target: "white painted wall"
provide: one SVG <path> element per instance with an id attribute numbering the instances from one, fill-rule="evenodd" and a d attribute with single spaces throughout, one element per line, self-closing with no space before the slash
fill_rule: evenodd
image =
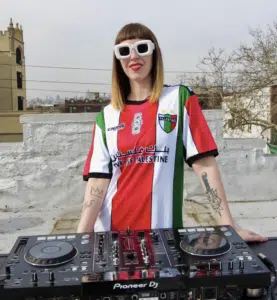
<path id="1" fill-rule="evenodd" d="M 13 144 L 0 144 L 0 252 L 7 252 L 18 235 L 27 234 L 43 234 L 51 232 L 57 220 L 70 216 L 71 219 L 78 220 L 84 193 L 85 184 L 82 180 L 82 173 L 84 164 L 90 144 L 93 124 L 96 114 L 92 113 L 81 114 L 62 114 L 24 115 L 20 117 L 23 125 L 24 142 Z M 231 209 L 236 221 L 242 226 L 270 235 L 277 235 L 277 223 L 275 219 L 277 215 L 277 156 L 263 154 L 264 141 L 254 139 L 222 139 L 223 112 L 219 110 L 205 112 L 208 123 L 220 149 L 220 155 L 218 160 Z M 214 223 L 208 203 L 198 179 L 191 169 L 186 168 L 184 189 L 185 193 L 184 211 L 185 215 L 184 225 L 197 223 L 206 224 Z"/>

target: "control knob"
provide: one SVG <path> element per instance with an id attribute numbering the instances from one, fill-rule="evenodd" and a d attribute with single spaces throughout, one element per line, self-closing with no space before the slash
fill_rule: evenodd
<path id="1" fill-rule="evenodd" d="M 113 265 L 118 266 L 119 264 L 119 258 L 118 257 L 114 257 L 113 260 Z"/>
<path id="2" fill-rule="evenodd" d="M 239 262 L 239 269 L 242 271 L 244 268 L 244 262 L 245 261 L 241 260 Z"/>
<path id="3" fill-rule="evenodd" d="M 50 282 L 54 282 L 55 281 L 55 277 L 54 272 L 51 271 L 49 274 L 49 280 Z"/>
<path id="4" fill-rule="evenodd" d="M 148 277 L 148 270 L 143 269 L 141 272 L 141 277 L 144 279 Z"/>
<path id="5" fill-rule="evenodd" d="M 113 280 L 118 280 L 118 272 L 114 272 L 112 276 L 113 278 Z"/>
<path id="6" fill-rule="evenodd" d="M 155 273 L 155 278 L 159 278 L 160 276 L 160 271 L 159 270 L 155 270 L 154 275 Z"/>
<path id="7" fill-rule="evenodd" d="M 10 266 L 6 266 L 5 270 L 7 275 L 11 274 L 11 270 Z"/>
<path id="8" fill-rule="evenodd" d="M 228 269 L 231 270 L 233 270 L 233 261 L 229 261 L 228 265 Z"/>
<path id="9" fill-rule="evenodd" d="M 154 243 L 158 243 L 159 239 L 159 238 L 158 234 L 154 231 L 152 233 L 152 239 Z"/>
<path id="10" fill-rule="evenodd" d="M 38 281 L 38 276 L 36 272 L 35 272 L 33 273 L 32 274 L 32 282 L 37 283 Z"/>
<path id="11" fill-rule="evenodd" d="M 144 233 L 145 232 L 142 231 L 138 232 L 138 235 L 139 239 L 143 239 L 144 237 Z"/>
<path id="12" fill-rule="evenodd" d="M 145 264 L 149 264 L 150 262 L 149 256 L 147 254 L 144 258 L 144 260 Z"/>
<path id="13" fill-rule="evenodd" d="M 10 266 L 6 266 L 5 271 L 6 271 L 6 275 L 7 279 L 10 279 L 11 271 L 11 270 Z"/>
<path id="14" fill-rule="evenodd" d="M 99 245 L 98 248 L 98 254 L 103 254 L 103 245 Z"/>
<path id="15" fill-rule="evenodd" d="M 118 238 L 118 233 L 117 232 L 113 232 L 112 234 L 112 238 L 113 240 L 117 240 Z"/>

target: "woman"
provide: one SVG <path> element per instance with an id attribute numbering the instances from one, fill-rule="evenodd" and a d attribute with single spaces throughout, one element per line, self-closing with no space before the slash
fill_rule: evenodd
<path id="1" fill-rule="evenodd" d="M 184 173 L 183 163 L 185 158 L 186 163 L 198 174 L 205 190 L 213 189 L 216 193 L 210 193 L 209 199 L 217 217 L 218 224 L 227 224 L 234 225 L 226 199 L 215 157 L 219 154 L 216 145 L 198 103 L 196 95 L 188 88 L 184 86 L 164 86 L 163 75 L 163 63 L 160 48 L 155 36 L 148 28 L 140 24 L 133 23 L 125 26 L 121 29 L 115 41 L 112 80 L 112 93 L 111 104 L 98 114 L 94 128 L 92 142 L 84 170 L 84 180 L 88 180 L 84 202 L 82 215 L 77 232 L 101 231 L 174 227 L 182 226 L 182 213 Z M 265 238 L 246 230 L 238 230 L 239 234 L 246 240 L 264 241 Z"/>

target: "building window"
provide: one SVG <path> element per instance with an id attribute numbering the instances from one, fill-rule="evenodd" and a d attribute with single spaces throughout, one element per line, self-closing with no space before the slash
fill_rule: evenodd
<path id="1" fill-rule="evenodd" d="M 18 89 L 22 89 L 22 77 L 23 77 L 21 72 L 17 72 L 17 87 Z"/>
<path id="2" fill-rule="evenodd" d="M 18 96 L 18 110 L 21 111 L 24 109 L 23 101 L 23 97 L 22 96 Z"/>
<path id="3" fill-rule="evenodd" d="M 17 48 L 16 51 L 16 63 L 20 65 L 22 65 L 21 51 L 20 48 Z"/>
<path id="4" fill-rule="evenodd" d="M 69 106 L 69 112 L 71 113 L 75 113 L 77 110 L 76 106 Z"/>

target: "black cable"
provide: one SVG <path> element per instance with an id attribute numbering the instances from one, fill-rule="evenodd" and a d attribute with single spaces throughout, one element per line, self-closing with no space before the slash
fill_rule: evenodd
<path id="1" fill-rule="evenodd" d="M 40 68 L 57 69 L 72 70 L 76 70 L 97 71 L 102 71 L 106 72 L 107 71 L 111 73 L 112 69 L 100 68 L 94 68 L 74 67 L 57 66 L 37 65 L 27 65 L 21 64 L 23 65 L 17 64 L 13 65 L 9 64 L 0 64 L 0 66 L 8 66 L 19 67 Z M 187 71 L 175 70 L 177 71 L 171 70 L 166 70 L 163 72 L 167 73 L 180 74 L 209 74 L 218 73 L 220 72 L 212 71 Z M 221 73 L 236 74 L 242 73 L 247 74 L 255 74 L 258 72 L 256 71 L 252 71 L 239 70 L 235 71 L 226 71 Z M 268 72 L 268 69 L 262 70 L 262 69 L 258 71 L 261 72 Z"/>
<path id="2" fill-rule="evenodd" d="M 236 298 L 234 298 L 228 291 L 227 294 L 230 300 L 236 300 Z"/>
<path id="3" fill-rule="evenodd" d="M 100 85 L 111 86 L 111 84 L 110 83 L 106 83 L 100 82 L 99 83 L 95 82 L 87 82 L 63 81 L 54 81 L 42 80 L 38 80 L 22 79 L 22 82 L 29 82 L 44 83 L 67 84 L 76 84 L 93 85 Z M 0 79 L 0 81 L 17 81 L 17 79 L 10 79 L 6 78 L 4 79 Z"/>
<path id="4" fill-rule="evenodd" d="M 43 89 L 27 88 L 21 88 L 17 90 L 21 91 L 19 90 L 33 91 L 31 90 L 35 91 L 39 91 L 54 92 L 63 93 L 61 92 L 76 93 L 82 93 L 86 94 L 88 92 L 82 91 L 78 91 L 70 90 L 72 91 L 64 90 L 59 90 Z M 11 87 L 6 87 L 0 86 L 0 89 L 15 89 Z M 264 94 L 264 96 L 270 96 L 270 94 Z M 103 92 L 101 93 L 106 93 L 106 94 L 109 92 Z"/>
<path id="5" fill-rule="evenodd" d="M 43 89 L 26 88 L 24 88 L 26 89 L 22 88 L 17 90 L 21 91 L 25 91 L 23 90 L 30 91 L 36 91 L 53 92 L 61 93 L 63 92 L 70 93 L 74 93 L 76 94 L 81 93 L 85 94 L 88 92 L 82 91 L 66 90 L 59 90 Z M 13 89 L 10 87 L 1 87 L 0 85 L 0 89 Z M 100 92 L 104 94 L 106 92 Z"/>
<path id="6" fill-rule="evenodd" d="M 60 81 L 42 80 L 26 79 L 22 79 L 22 82 L 28 82 L 45 83 L 64 84 L 75 84 L 94 85 L 100 85 L 111 86 L 111 83 L 107 83 L 99 82 L 100 83 L 94 82 L 89 82 L 69 81 Z M 269 88 L 272 86 L 261 86 L 241 85 L 234 85 L 230 86 L 226 85 L 215 86 L 211 85 L 212 86 L 199 86 L 200 88 L 204 88 L 208 89 L 211 88 L 241 88 L 245 87 L 252 88 Z M 17 79 L 5 78 L 1 79 L 0 77 L 0 81 L 17 81 Z"/>
<path id="7" fill-rule="evenodd" d="M 274 280 L 271 284 L 268 290 L 268 291 L 267 295 L 265 299 L 269 299 L 274 300 L 276 299 L 274 293 L 274 289 L 276 288 L 277 284 L 277 274 L 276 269 L 274 264 L 265 254 L 261 253 L 257 254 L 257 255 L 260 259 L 266 266 L 274 276 Z"/>

